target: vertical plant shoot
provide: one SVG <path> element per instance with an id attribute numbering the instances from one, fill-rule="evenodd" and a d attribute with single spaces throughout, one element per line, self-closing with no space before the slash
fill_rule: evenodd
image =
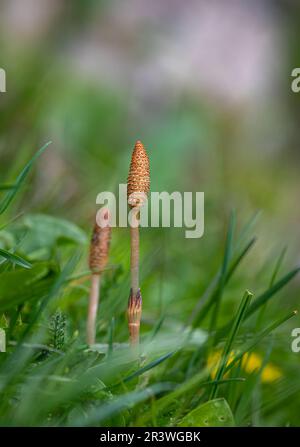
<path id="1" fill-rule="evenodd" d="M 137 141 L 133 150 L 129 172 L 127 186 L 128 205 L 133 209 L 131 215 L 135 217 L 130 224 L 131 240 L 131 287 L 127 311 L 130 340 L 131 345 L 137 345 L 139 341 L 140 323 L 142 311 L 142 298 L 139 283 L 139 216 L 140 208 L 145 204 L 150 187 L 150 174 L 149 159 L 146 150 L 141 142 Z"/>
<path id="2" fill-rule="evenodd" d="M 109 224 L 110 220 L 110 214 L 108 209 L 103 210 L 104 221 L 102 226 L 100 226 L 96 223 L 94 227 L 90 246 L 89 267 L 92 273 L 91 280 L 91 284 L 88 313 L 87 326 L 87 342 L 90 346 L 95 343 L 96 323 L 97 313 L 100 295 L 101 276 L 107 264 L 108 260 L 111 235 L 111 228 Z"/>

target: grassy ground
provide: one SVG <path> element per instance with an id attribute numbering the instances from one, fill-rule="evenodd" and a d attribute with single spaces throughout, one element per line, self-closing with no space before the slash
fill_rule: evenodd
<path id="1" fill-rule="evenodd" d="M 0 354 L 0 425 L 79 425 L 132 426 L 299 425 L 297 408 L 300 397 L 297 356 L 290 348 L 290 329 L 297 326 L 297 284 L 294 280 L 299 270 L 288 257 L 282 247 L 262 257 L 262 250 L 257 250 L 255 234 L 259 233 L 259 215 L 241 222 L 238 211 L 229 213 L 226 209 L 213 218 L 210 210 L 208 237 L 196 242 L 186 240 L 177 229 L 143 229 L 141 233 L 142 259 L 142 282 L 144 305 L 142 328 L 141 357 L 129 349 L 127 325 L 125 316 L 129 287 L 129 238 L 127 229 L 114 229 L 110 263 L 105 273 L 97 330 L 97 345 L 91 350 L 85 343 L 85 326 L 89 287 L 87 256 L 93 218 L 74 211 L 55 210 L 53 203 L 35 202 L 34 178 L 40 174 L 41 163 L 52 147 L 46 145 L 30 160 L 25 161 L 28 151 L 24 151 L 23 161 L 13 168 L 8 182 L 1 184 L 1 204 L 0 324 L 6 331 L 8 352 Z M 47 185 L 45 196 L 49 200 L 54 183 Z M 80 225 L 69 214 L 80 217 Z"/>

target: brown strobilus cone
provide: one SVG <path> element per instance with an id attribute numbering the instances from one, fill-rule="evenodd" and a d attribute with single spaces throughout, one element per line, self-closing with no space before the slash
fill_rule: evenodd
<path id="1" fill-rule="evenodd" d="M 109 224 L 110 220 L 110 215 L 109 210 L 106 208 L 101 210 L 102 212 L 101 227 L 96 223 L 93 230 L 90 246 L 89 263 L 89 267 L 92 273 L 91 280 L 91 284 L 87 323 L 87 343 L 92 346 L 95 342 L 97 312 L 100 296 L 101 276 L 107 264 L 108 259 L 111 235 L 111 228 Z"/>
<path id="2" fill-rule="evenodd" d="M 131 241 L 131 287 L 127 310 L 128 324 L 131 345 L 135 346 L 139 344 L 140 323 L 142 311 L 142 298 L 139 283 L 139 220 L 140 208 L 145 204 L 150 187 L 150 174 L 149 159 L 146 150 L 141 142 L 137 141 L 133 150 L 129 172 L 127 186 L 127 191 L 128 205 L 132 208 L 131 213 L 133 219 L 130 223 Z"/>

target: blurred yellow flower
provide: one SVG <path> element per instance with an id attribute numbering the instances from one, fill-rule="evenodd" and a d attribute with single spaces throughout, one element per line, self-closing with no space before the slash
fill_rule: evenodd
<path id="1" fill-rule="evenodd" d="M 250 374 L 255 371 L 257 371 L 261 368 L 263 361 L 262 357 L 256 353 L 253 352 L 244 356 L 242 362 L 242 366 L 246 372 Z M 272 363 L 269 363 L 264 366 L 261 375 L 262 382 L 268 383 L 269 382 L 273 382 L 277 380 L 282 377 L 282 373 L 280 369 Z"/>
<path id="2" fill-rule="evenodd" d="M 258 354 L 253 352 L 248 354 L 244 355 L 242 361 L 242 369 L 249 374 L 259 370 L 262 367 L 263 361 L 262 357 Z M 273 382 L 277 380 L 282 377 L 282 373 L 280 369 L 272 363 L 267 363 L 264 367 L 261 374 L 261 379 L 263 383 L 268 383 Z M 222 351 L 217 351 L 210 353 L 207 363 L 212 378 L 215 378 L 219 366 L 219 362 L 221 358 Z M 227 366 L 232 362 L 235 356 L 234 351 L 231 351 L 226 365 Z M 228 373 L 224 375 L 224 378 L 228 378 Z"/>

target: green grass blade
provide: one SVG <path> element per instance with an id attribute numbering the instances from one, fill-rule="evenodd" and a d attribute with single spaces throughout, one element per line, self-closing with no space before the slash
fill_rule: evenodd
<path id="1" fill-rule="evenodd" d="M 249 309 L 246 315 L 246 318 L 250 317 L 253 314 L 275 294 L 291 281 L 298 273 L 300 271 L 300 267 L 298 267 L 293 270 L 283 277 L 270 288 L 256 299 L 249 308 Z"/>
<path id="2" fill-rule="evenodd" d="M 21 257 L 15 254 L 9 252 L 3 249 L 0 249 L 0 257 L 2 257 L 12 263 L 28 269 L 32 268 L 32 264 Z"/>
<path id="3" fill-rule="evenodd" d="M 234 261 L 233 261 L 231 266 L 230 267 L 226 276 L 226 280 L 225 283 L 227 284 L 241 262 L 250 250 L 254 245 L 256 241 L 256 238 L 254 237 L 249 241 L 238 255 Z"/>
<path id="4" fill-rule="evenodd" d="M 241 230 L 236 242 L 237 246 L 238 245 L 249 235 L 250 231 L 256 224 L 259 219 L 262 212 L 261 210 L 256 211 L 254 214 L 249 220 L 243 227 Z"/>
<path id="5" fill-rule="evenodd" d="M 135 378 L 140 376 L 146 372 L 157 366 L 171 357 L 175 352 L 174 351 L 166 354 L 151 362 L 134 372 L 115 384 L 109 386 L 110 391 L 122 383 L 126 383 L 134 379 Z"/>
<path id="6" fill-rule="evenodd" d="M 235 318 L 232 325 L 228 338 L 226 342 L 220 363 L 216 376 L 215 380 L 218 382 L 222 379 L 233 343 L 236 336 L 240 328 L 242 322 L 244 318 L 252 297 L 252 294 L 248 291 L 246 291 L 243 297 L 238 310 Z M 211 400 L 215 398 L 217 394 L 218 383 L 215 383 L 212 388 L 210 398 Z"/>
<path id="7" fill-rule="evenodd" d="M 270 281 L 269 288 L 271 288 L 274 284 L 283 261 L 287 248 L 288 247 L 284 247 L 279 256 L 275 265 Z M 257 331 L 261 326 L 262 322 L 263 321 L 266 309 L 266 304 L 261 307 L 259 314 L 257 318 L 256 327 Z"/>
<path id="8" fill-rule="evenodd" d="M 297 275 L 300 270 L 300 267 L 297 267 L 282 278 L 270 288 L 268 289 L 257 298 L 254 303 L 251 304 L 245 316 L 245 319 L 249 318 L 252 314 L 256 312 L 259 308 L 269 301 L 272 297 L 274 295 L 286 285 Z M 233 322 L 232 320 L 231 322 L 227 324 L 218 330 L 216 336 L 216 340 L 218 340 L 224 336 L 231 326 Z"/>
<path id="9" fill-rule="evenodd" d="M 200 323 L 207 314 L 213 305 L 215 305 L 214 313 L 212 317 L 211 326 L 212 328 L 215 324 L 214 320 L 216 320 L 219 309 L 219 304 L 222 296 L 223 288 L 226 282 L 226 277 L 228 270 L 228 264 L 230 260 L 232 252 L 233 238 L 234 231 L 235 225 L 235 215 L 232 211 L 230 218 L 226 239 L 224 254 L 223 259 L 222 266 L 220 270 L 215 276 L 202 296 L 196 305 L 193 311 L 192 315 L 189 320 L 189 324 L 193 323 L 194 327 L 200 324 Z M 206 301 L 202 307 L 200 307 L 200 303 L 211 293 L 210 298 Z"/>
<path id="10" fill-rule="evenodd" d="M 224 286 L 226 282 L 226 278 L 228 270 L 229 263 L 231 258 L 233 247 L 233 241 L 235 225 L 235 215 L 233 211 L 230 216 L 230 220 L 226 240 L 224 255 L 221 273 L 214 302 L 214 308 L 211 320 L 210 327 L 210 333 L 217 326 L 217 322 Z"/>
<path id="11" fill-rule="evenodd" d="M 271 287 L 273 286 L 276 279 L 278 273 L 283 262 L 287 249 L 287 247 L 284 247 L 281 252 L 276 263 L 270 282 L 269 287 Z"/>
<path id="12" fill-rule="evenodd" d="M 164 411 L 168 411 L 169 407 L 177 403 L 182 396 L 186 395 L 194 389 L 198 389 L 200 384 L 207 375 L 208 370 L 204 369 L 203 370 L 178 386 L 171 392 L 165 396 L 161 397 L 156 403 L 156 416 L 161 415 Z M 153 416 L 152 412 L 148 410 L 143 413 L 137 421 L 137 425 L 147 425 Z"/>
<path id="13" fill-rule="evenodd" d="M 108 357 L 111 356 L 111 355 L 113 351 L 113 342 L 114 338 L 115 322 L 115 318 L 113 317 L 112 316 L 109 328 L 109 335 L 108 352 Z"/>
<path id="14" fill-rule="evenodd" d="M 123 382 L 127 382 L 137 377 L 153 368 L 157 366 L 171 357 L 175 352 L 176 351 L 172 351 L 162 356 L 146 365 L 133 373 L 125 378 L 123 381 Z"/>
<path id="15" fill-rule="evenodd" d="M 0 186 L 0 191 L 4 191 L 11 190 L 15 188 L 15 184 L 3 184 L 1 185 Z"/>
<path id="16" fill-rule="evenodd" d="M 27 176 L 33 164 L 36 160 L 44 151 L 51 143 L 52 142 L 47 142 L 44 146 L 40 148 L 26 165 L 21 172 L 17 178 L 14 186 L 6 195 L 0 204 L 0 214 L 4 213 L 14 198 Z"/>
<path id="17" fill-rule="evenodd" d="M 238 353 L 226 367 L 225 369 L 225 373 L 231 369 L 236 363 L 240 361 L 245 354 L 251 352 L 260 342 L 264 338 L 269 335 L 276 329 L 287 321 L 293 317 L 297 315 L 297 311 L 292 311 L 283 317 L 277 320 L 260 333 L 255 339 L 251 342 L 239 353 Z"/>
<path id="18" fill-rule="evenodd" d="M 162 392 L 170 390 L 170 385 L 162 383 L 160 384 L 156 384 L 143 390 L 137 391 L 132 392 L 121 396 L 114 399 L 113 401 L 106 404 L 102 404 L 98 406 L 93 408 L 83 417 L 77 417 L 70 420 L 68 425 L 75 426 L 86 426 L 90 425 L 95 424 L 99 425 L 99 423 L 112 416 L 121 412 L 121 411 L 145 401 L 154 396 Z"/>

